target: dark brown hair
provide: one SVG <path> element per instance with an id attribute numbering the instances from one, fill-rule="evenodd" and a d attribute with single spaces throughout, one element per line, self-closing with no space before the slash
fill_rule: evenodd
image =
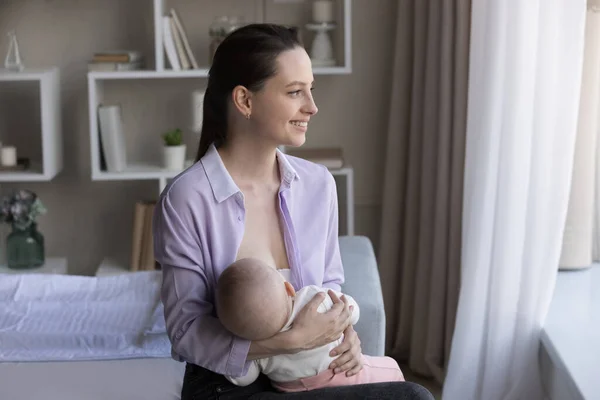
<path id="1" fill-rule="evenodd" d="M 208 82 L 204 98 L 202 131 L 196 161 L 202 158 L 212 143 L 218 148 L 226 142 L 227 137 L 227 115 L 228 99 L 232 91 L 236 86 L 241 85 L 254 92 L 260 90 L 266 81 L 276 73 L 276 58 L 283 52 L 301 46 L 296 29 L 274 24 L 251 24 L 240 28 L 228 35 L 218 47 L 215 53 L 212 65 L 209 71 Z"/>

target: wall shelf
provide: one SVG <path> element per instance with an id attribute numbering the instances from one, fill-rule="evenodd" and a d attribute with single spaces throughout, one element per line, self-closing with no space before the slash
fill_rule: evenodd
<path id="1" fill-rule="evenodd" d="M 61 114 L 60 81 L 60 73 L 58 67 L 48 69 L 26 69 L 20 72 L 16 72 L 0 69 L 0 86 L 5 82 L 17 83 L 22 82 L 37 82 L 39 86 L 40 129 L 42 155 L 42 160 L 32 160 L 30 168 L 23 171 L 0 171 L 0 182 L 41 181 L 50 181 L 63 169 L 63 162 L 62 131 Z M 22 154 L 17 148 L 19 158 Z"/>
<path id="2" fill-rule="evenodd" d="M 193 70 L 174 71 L 170 70 L 159 71 L 151 70 L 125 71 L 109 72 L 88 72 L 88 78 L 94 81 L 111 80 L 125 80 L 148 79 L 174 79 L 197 78 L 207 78 L 209 69 L 195 69 Z M 340 75 L 349 73 L 352 71 L 347 67 L 317 67 L 313 69 L 313 75 Z"/>
<path id="3" fill-rule="evenodd" d="M 339 64 L 333 67 L 318 68 L 313 71 L 320 71 L 324 74 L 351 74 L 352 46 L 351 25 L 352 21 L 351 8 L 351 0 L 333 0 L 336 10 L 335 12 L 338 30 L 342 32 L 340 36 L 343 42 L 342 46 L 336 46 L 339 50 L 337 56 Z M 166 0 L 153 0 L 155 44 L 155 63 L 157 71 L 167 70 L 167 62 L 164 49 L 163 37 L 162 16 L 168 14 L 170 7 L 173 3 Z M 269 7 L 278 8 L 286 8 L 296 11 L 297 9 L 291 7 L 310 7 L 313 1 L 297 0 L 293 1 L 271 0 L 254 0 L 254 7 L 257 13 L 260 17 L 254 22 L 272 22 L 265 18 Z M 310 48 L 310 43 L 305 43 L 307 50 Z M 302 30 L 304 24 L 298 25 Z M 175 10 L 177 8 L 175 1 Z M 320 72 L 313 72 L 316 74 Z"/>
<path id="4" fill-rule="evenodd" d="M 167 170 L 156 165 L 144 164 L 130 164 L 123 172 L 117 172 L 95 171 L 93 177 L 94 180 L 102 180 L 106 181 L 115 180 L 153 180 L 170 179 L 176 176 L 176 175 L 182 171 L 175 171 Z"/>
<path id="5" fill-rule="evenodd" d="M 206 78 L 208 75 L 208 69 L 198 69 L 194 70 L 174 71 L 168 71 L 143 70 L 133 71 L 111 72 L 88 72 L 88 78 L 94 80 L 110 80 L 129 79 L 133 80 L 138 79 L 169 79 L 192 78 Z"/>
<path id="6" fill-rule="evenodd" d="M 124 81 L 174 79 L 207 78 L 209 70 L 207 67 L 197 69 L 176 71 L 165 69 L 167 64 L 162 35 L 162 16 L 168 14 L 171 6 L 177 9 L 177 2 L 171 3 L 167 0 L 153 0 L 152 4 L 153 10 L 154 34 L 154 53 L 155 69 L 151 70 L 121 71 L 113 72 L 95 71 L 87 73 L 88 85 L 89 125 L 91 160 L 91 180 L 150 180 L 155 179 L 159 181 L 159 188 L 164 187 L 166 180 L 172 178 L 176 173 L 162 169 L 158 166 L 154 166 L 146 164 L 132 164 L 124 171 L 119 173 L 103 171 L 100 166 L 100 146 L 98 124 L 98 106 L 104 102 L 105 87 L 114 87 L 115 82 Z M 337 75 L 350 74 L 352 70 L 351 63 L 351 0 L 335 0 L 336 14 L 338 21 L 338 35 L 339 44 L 338 65 L 329 67 L 313 67 L 313 75 Z M 286 14 L 295 13 L 298 9 L 292 7 L 302 7 L 303 11 L 312 4 L 308 1 L 301 1 L 287 4 L 277 0 L 254 0 L 255 16 L 261 16 L 257 22 L 262 22 L 269 10 L 277 10 Z M 184 20 L 186 15 L 180 15 Z"/>

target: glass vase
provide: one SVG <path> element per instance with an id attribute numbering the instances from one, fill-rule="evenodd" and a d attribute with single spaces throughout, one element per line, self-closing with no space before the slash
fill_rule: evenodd
<path id="1" fill-rule="evenodd" d="M 21 72 L 24 68 L 21 58 L 17 41 L 16 35 L 14 31 L 11 31 L 7 33 L 9 40 L 8 51 L 4 61 L 4 65 L 7 70 L 15 72 Z"/>
<path id="2" fill-rule="evenodd" d="M 44 245 L 44 237 L 37 229 L 37 223 L 32 223 L 29 227 L 25 228 L 13 224 L 11 233 L 8 236 L 6 242 L 6 248 L 7 264 L 10 269 L 25 269 L 38 267 L 44 264 L 45 260 Z"/>

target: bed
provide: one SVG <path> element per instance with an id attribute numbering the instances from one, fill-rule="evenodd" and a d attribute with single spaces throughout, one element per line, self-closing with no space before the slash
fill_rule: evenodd
<path id="1" fill-rule="evenodd" d="M 0 363 L 0 400 L 32 400 L 36 399 L 67 400 L 125 399 L 130 400 L 179 400 L 185 364 L 167 358 L 82 361 L 9 363 Z"/>
<path id="2" fill-rule="evenodd" d="M 34 339 L 26 343 L 27 351 L 21 351 L 16 355 L 4 352 L 2 360 L 12 360 L 0 362 L 0 400 L 58 399 L 63 400 L 137 399 L 158 400 L 179 399 L 185 365 L 170 358 L 170 350 L 157 318 L 163 310 L 157 298 L 159 281 L 150 274 L 146 273 L 146 281 L 139 279 L 140 273 L 135 273 L 136 278 L 122 279 L 112 276 L 113 281 L 96 280 L 114 292 L 106 294 L 109 289 L 96 291 L 103 293 L 99 298 L 90 299 L 98 304 L 111 301 L 129 304 L 120 311 L 123 315 L 106 330 L 79 316 L 81 310 L 73 310 L 75 320 L 81 320 L 71 336 L 78 340 L 60 342 L 57 347 L 66 351 L 47 351 L 47 343 L 40 344 Z M 385 334 L 385 320 L 379 275 L 372 246 L 366 237 L 340 237 L 340 247 L 346 272 L 346 283 L 342 290 L 353 296 L 361 307 L 361 318 L 356 328 L 362 343 L 363 353 L 371 355 L 383 355 Z M 7 342 L 25 339 L 0 330 L 0 349 L 4 349 Z M 123 333 L 114 338 L 107 333 L 116 325 Z M 60 312 L 62 316 L 71 311 L 47 308 L 37 312 Z M 53 295 L 54 291 L 37 288 L 29 294 L 42 293 Z M 89 281 L 82 277 L 84 284 L 99 285 L 91 276 Z M 125 290 L 115 292 L 115 282 L 119 282 Z M 93 330 L 95 339 L 89 342 L 88 336 Z M 58 358 L 67 358 L 66 353 L 71 360 L 53 361 Z M 8 302 L 2 299 L 0 289 L 0 304 Z M 0 282 L 9 285 L 3 276 Z M 82 342 L 93 345 L 80 346 Z M 140 328 L 145 334 L 139 335 Z"/>

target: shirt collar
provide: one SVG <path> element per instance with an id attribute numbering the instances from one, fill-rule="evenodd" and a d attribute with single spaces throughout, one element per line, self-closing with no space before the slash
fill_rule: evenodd
<path id="1" fill-rule="evenodd" d="M 200 159 L 203 166 L 210 184 L 215 199 L 220 203 L 237 193 L 241 192 L 233 180 L 226 168 L 214 144 L 211 144 L 208 149 L 205 155 Z M 299 176 L 288 160 L 284 153 L 277 149 L 277 157 L 282 179 L 281 185 L 285 188 L 290 188 L 293 181 L 299 180 Z"/>
<path id="2" fill-rule="evenodd" d="M 201 159 L 201 161 L 213 192 L 214 198 L 220 203 L 240 191 L 225 167 L 219 154 L 214 144 L 211 144 L 206 153 Z"/>
<path id="3" fill-rule="evenodd" d="M 282 186 L 287 187 L 285 188 L 290 188 L 292 182 L 300 179 L 299 176 L 283 152 L 277 149 L 277 157 L 280 170 L 280 175 L 282 178 Z"/>

